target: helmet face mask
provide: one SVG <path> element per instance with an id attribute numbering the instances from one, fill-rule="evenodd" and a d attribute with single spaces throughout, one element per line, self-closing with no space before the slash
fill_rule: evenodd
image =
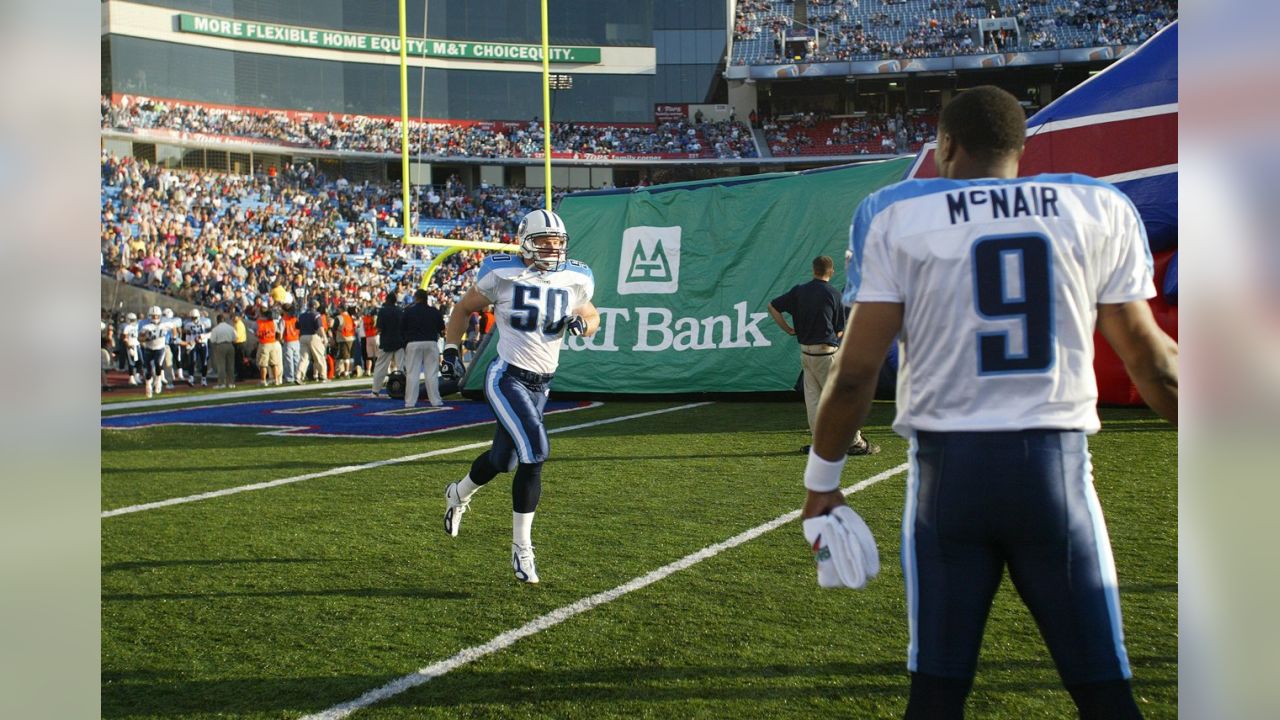
<path id="1" fill-rule="evenodd" d="M 535 210 L 525 215 L 521 222 L 517 233 L 520 241 L 520 255 L 540 271 L 552 271 L 560 269 L 567 260 L 567 246 L 569 238 L 563 222 L 555 212 L 543 210 Z"/>
<path id="2" fill-rule="evenodd" d="M 523 257 L 532 260 L 534 266 L 541 270 L 556 270 L 567 261 L 567 235 L 561 234 L 528 235 L 521 244 L 521 253 Z"/>

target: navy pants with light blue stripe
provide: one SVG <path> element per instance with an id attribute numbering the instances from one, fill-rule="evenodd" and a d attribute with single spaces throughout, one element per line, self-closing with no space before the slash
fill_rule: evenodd
<path id="1" fill-rule="evenodd" d="M 515 469 L 516 464 L 535 464 L 544 462 L 549 454 L 549 441 L 544 424 L 543 413 L 549 394 L 549 383 L 534 382 L 507 372 L 509 365 L 501 359 L 494 359 L 486 373 L 485 392 L 486 398 L 497 419 L 497 428 L 489 457 L 494 468 L 499 471 Z"/>
<path id="2" fill-rule="evenodd" d="M 1094 487 L 1085 434 L 1073 431 L 1029 430 L 1018 432 L 918 432 L 911 444 L 911 463 L 903 525 L 902 562 L 907 589 L 910 635 L 908 666 L 911 671 L 963 679 L 973 678 L 988 611 L 1006 566 L 1016 589 L 1032 614 L 1066 685 L 1131 677 L 1123 641 L 1116 577 L 1108 537 Z"/>

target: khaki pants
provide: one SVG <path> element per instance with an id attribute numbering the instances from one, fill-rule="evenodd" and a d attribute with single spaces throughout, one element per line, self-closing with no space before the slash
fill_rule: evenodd
<path id="1" fill-rule="evenodd" d="M 836 348 L 826 345 L 801 345 L 804 395 L 808 423 L 811 434 L 815 424 L 818 406 L 824 386 L 832 364 Z"/>
<path id="2" fill-rule="evenodd" d="M 396 367 L 403 368 L 405 363 L 405 350 L 402 348 L 394 351 L 379 350 L 373 372 L 371 389 L 374 394 L 379 393 L 383 389 L 385 381 L 393 363 Z"/>
<path id="3" fill-rule="evenodd" d="M 297 373 L 298 380 L 305 381 L 308 368 L 312 364 L 316 365 L 318 379 L 322 381 L 327 378 L 327 363 L 325 359 L 326 349 L 325 343 L 321 336 L 313 334 L 300 336 L 301 356 Z"/>
<path id="4" fill-rule="evenodd" d="M 272 370 L 270 374 L 272 378 L 279 378 L 282 371 L 282 350 L 279 342 L 260 343 L 256 355 L 256 363 L 261 371 Z"/>
<path id="5" fill-rule="evenodd" d="M 405 350 L 405 362 L 406 384 L 405 407 L 413 407 L 416 403 L 419 393 L 419 376 L 424 375 L 429 402 L 434 407 L 442 404 L 438 386 L 439 366 L 439 347 L 437 341 L 419 341 L 408 343 Z"/>
<path id="6" fill-rule="evenodd" d="M 214 370 L 219 385 L 228 385 L 235 383 L 235 349 L 233 343 L 224 342 L 211 344 Z"/>

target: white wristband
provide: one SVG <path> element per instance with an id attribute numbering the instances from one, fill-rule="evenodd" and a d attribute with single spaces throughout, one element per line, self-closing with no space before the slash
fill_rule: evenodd
<path id="1" fill-rule="evenodd" d="M 846 460 L 846 456 L 836 461 L 828 461 L 820 458 L 811 447 L 804 475 L 804 484 L 808 490 L 816 492 L 829 492 L 839 490 L 842 470 Z"/>
<path id="2" fill-rule="evenodd" d="M 450 349 L 457 350 L 458 350 L 458 346 L 457 345 L 452 343 L 449 343 L 444 346 L 444 350 L 446 351 Z"/>

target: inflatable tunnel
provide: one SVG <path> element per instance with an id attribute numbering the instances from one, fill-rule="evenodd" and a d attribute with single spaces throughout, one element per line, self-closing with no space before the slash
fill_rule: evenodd
<path id="1" fill-rule="evenodd" d="M 1177 268 L 1178 200 L 1177 130 L 1178 120 L 1178 22 L 1173 22 L 1127 56 L 1055 100 L 1028 120 L 1028 136 L 1019 174 L 1024 176 L 1047 172 L 1079 172 L 1111 182 L 1133 201 L 1145 225 L 1152 257 L 1157 295 L 1150 303 L 1157 322 L 1175 341 L 1178 336 L 1178 273 Z M 1095 336 L 1095 367 L 1101 404 L 1139 405 L 1143 403 L 1119 359 L 1100 334 Z M 935 177 L 932 143 L 920 151 L 907 177 Z"/>

